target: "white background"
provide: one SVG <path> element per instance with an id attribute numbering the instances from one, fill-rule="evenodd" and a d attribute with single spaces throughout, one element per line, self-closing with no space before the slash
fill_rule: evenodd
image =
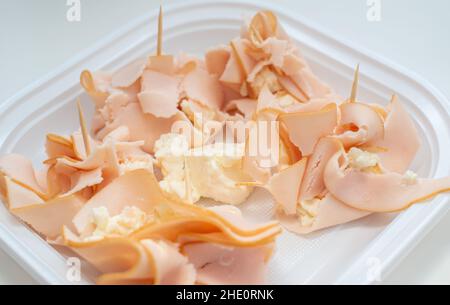
<path id="1" fill-rule="evenodd" d="M 0 0 L 0 103 L 21 89 L 57 67 L 76 54 L 110 32 L 114 31 L 134 18 L 159 6 L 177 1 L 133 0 L 81 0 L 81 22 L 68 23 L 66 19 L 66 0 Z M 337 36 L 342 37 L 393 60 L 426 78 L 446 95 L 450 100 L 450 0 L 381 0 L 381 22 L 369 22 L 366 17 L 368 8 L 366 0 L 278 0 L 277 3 L 321 25 Z M 450 215 L 449 213 L 390 275 L 383 277 L 383 283 L 432 284 L 450 284 Z M 0 284 L 30 284 L 35 282 L 13 260 L 0 250 Z"/>

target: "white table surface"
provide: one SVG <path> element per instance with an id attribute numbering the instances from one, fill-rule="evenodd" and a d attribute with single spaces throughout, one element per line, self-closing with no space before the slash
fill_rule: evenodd
<path id="1" fill-rule="evenodd" d="M 66 16 L 67 8 L 65 0 L 1 0 L 0 8 L 0 103 L 28 84 L 44 75 L 103 36 L 113 31 L 144 12 L 157 8 L 161 2 L 164 4 L 175 1 L 141 0 L 81 0 L 81 22 L 67 23 Z M 279 4 L 316 22 L 337 35 L 353 41 L 418 73 L 427 79 L 450 98 L 450 0 L 380 0 L 381 8 L 381 22 L 369 22 L 366 17 L 368 8 L 366 0 L 317 0 L 313 1 L 301 0 L 277 0 Z M 431 284 L 450 284 L 450 213 L 443 219 L 396 268 L 391 274 L 382 279 L 384 283 Z M 34 280 L 8 256 L 0 250 L 0 284 L 34 284 Z"/>

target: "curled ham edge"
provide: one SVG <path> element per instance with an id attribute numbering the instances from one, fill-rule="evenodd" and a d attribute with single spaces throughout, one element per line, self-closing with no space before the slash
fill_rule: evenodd
<path id="1" fill-rule="evenodd" d="M 388 171 L 381 166 L 381 173 L 364 172 L 356 169 L 346 168 L 348 163 L 346 154 L 344 150 L 340 150 L 331 158 L 326 167 L 324 173 L 324 181 L 328 191 L 339 200 L 349 206 L 359 210 L 371 212 L 395 212 L 403 210 L 415 203 L 424 201 L 440 193 L 450 191 L 450 177 L 435 179 L 417 179 L 417 181 L 412 183 L 408 183 L 403 175 L 393 172 Z"/>
<path id="2" fill-rule="evenodd" d="M 151 213 L 154 208 L 164 202 L 169 207 L 183 216 L 169 217 L 160 223 L 149 223 L 129 235 L 128 239 L 141 241 L 160 238 L 169 239 L 179 236 L 192 239 L 201 240 L 206 243 L 221 244 L 236 247 L 255 247 L 273 242 L 276 235 L 281 232 L 275 221 L 262 226 L 248 223 L 240 216 L 237 209 L 231 206 L 220 206 L 208 209 L 197 206 L 189 206 L 185 204 L 175 203 L 167 200 L 159 189 L 156 179 L 149 170 L 135 170 L 124 174 L 107 186 L 88 201 L 74 218 L 75 227 L 79 231 L 85 231 L 88 225 L 89 215 L 93 208 L 107 202 L 106 206 L 112 215 L 117 214 L 124 203 L 119 196 L 124 196 L 132 201 L 139 198 L 145 198 L 142 202 L 145 206 L 138 206 L 143 210 Z M 116 240 L 108 237 L 98 241 L 82 241 L 65 227 L 64 233 L 71 238 L 65 238 L 66 243 L 87 260 L 97 260 L 96 256 L 82 249 L 101 247 L 105 241 Z M 193 225 L 198 227 L 200 231 L 192 234 L 185 232 L 187 226 L 192 228 Z M 138 267 L 128 266 L 128 271 L 118 278 L 128 278 L 131 271 Z M 209 234 L 202 234 L 203 228 L 216 228 Z M 99 283 L 111 283 L 100 276 Z M 121 192 L 129 192 L 134 189 L 134 194 L 121 194 Z M 146 260 L 141 258 L 136 261 L 138 265 Z M 128 246 L 134 249 L 141 247 L 134 244 Z M 120 190 L 112 195 L 112 188 Z M 106 196 L 110 197 L 109 201 L 105 200 Z M 217 234 L 221 231 L 225 234 Z"/>

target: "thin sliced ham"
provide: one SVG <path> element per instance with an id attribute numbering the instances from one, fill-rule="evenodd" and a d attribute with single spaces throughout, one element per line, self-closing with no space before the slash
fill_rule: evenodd
<path id="1" fill-rule="evenodd" d="M 196 270 L 187 257 L 186 257 L 180 253 L 177 245 L 163 240 L 154 240 L 147 239 L 141 240 L 141 244 L 145 247 L 146 250 L 150 252 L 152 258 L 155 263 L 155 269 L 153 278 L 154 284 L 171 285 L 190 285 L 195 283 L 196 279 Z"/>
<path id="2" fill-rule="evenodd" d="M 30 160 L 21 155 L 17 154 L 10 154 L 4 156 L 0 158 L 0 176 L 7 176 L 12 180 L 26 187 L 41 196 L 45 196 L 46 190 L 42 189 L 38 182 L 36 178 L 36 173 Z"/>
<path id="3" fill-rule="evenodd" d="M 39 233 L 50 239 L 54 239 L 61 234 L 61 230 L 63 226 L 68 226 L 69 228 L 73 228 L 72 221 L 73 217 L 75 216 L 85 203 L 85 199 L 77 195 L 69 195 L 71 196 L 57 197 L 44 203 L 45 204 L 39 203 L 33 205 L 29 205 L 21 207 L 13 208 L 10 211 L 19 218 L 28 224 Z"/>
<path id="4" fill-rule="evenodd" d="M 74 150 L 73 141 L 62 136 L 54 134 L 47 134 L 45 147 L 48 158 L 53 158 L 62 156 L 66 156 L 72 158 L 76 158 L 77 156 Z"/>
<path id="5" fill-rule="evenodd" d="M 415 203 L 427 200 L 435 196 L 440 193 L 450 191 L 450 177 L 435 179 L 418 179 L 415 181 L 411 181 L 406 177 L 400 174 L 393 172 L 387 172 L 377 173 L 367 172 L 352 168 L 345 168 L 346 164 L 346 156 L 344 151 L 340 151 L 331 158 L 326 167 L 324 174 L 324 179 L 326 187 L 333 196 L 347 205 L 360 210 L 372 212 L 391 212 L 403 210 Z"/>
<path id="6" fill-rule="evenodd" d="M 191 72 L 186 75 L 183 80 L 181 86 L 185 93 L 188 98 L 204 105 L 211 109 L 216 110 L 221 109 L 223 105 L 224 100 L 224 96 L 219 80 L 217 76 L 209 74 L 205 69 L 197 68 Z"/>
<path id="7" fill-rule="evenodd" d="M 144 58 L 135 60 L 129 64 L 123 67 L 117 71 L 112 75 L 111 83 L 113 87 L 120 87 L 125 88 L 130 86 L 136 81 L 140 78 L 145 68 L 148 60 Z"/>
<path id="8" fill-rule="evenodd" d="M 214 74 L 218 76 L 221 76 L 225 70 L 225 68 L 230 57 L 230 48 L 227 46 L 219 46 L 210 49 L 206 51 L 205 56 L 205 62 L 207 70 L 210 74 Z"/>
<path id="9" fill-rule="evenodd" d="M 80 75 L 80 83 L 81 85 L 92 99 L 96 107 L 97 108 L 102 107 L 106 100 L 109 95 L 109 90 L 111 83 L 111 76 L 109 73 L 101 72 L 97 72 L 93 74 L 89 70 L 84 70 Z"/>
<path id="10" fill-rule="evenodd" d="M 238 62 L 237 57 L 234 52 L 231 52 L 230 55 L 229 60 L 228 60 L 224 70 L 219 79 L 222 83 L 226 84 L 227 86 L 235 91 L 239 92 L 240 91 L 240 87 L 242 83 L 245 79 L 245 77 L 240 67 Z"/>
<path id="11" fill-rule="evenodd" d="M 347 102 L 340 105 L 340 125 L 337 129 L 343 128 L 350 125 L 356 127 L 356 131 L 349 130 L 345 130 L 340 134 L 336 135 L 336 138 L 340 139 L 341 141 L 346 147 L 358 145 L 370 145 L 383 139 L 384 135 L 384 123 L 381 116 L 371 106 L 357 102 Z"/>
<path id="12" fill-rule="evenodd" d="M 77 171 L 70 177 L 71 181 L 71 186 L 70 190 L 60 196 L 68 196 L 76 193 L 88 187 L 98 185 L 103 182 L 103 175 L 102 168 L 100 167 L 90 171 Z"/>
<path id="13" fill-rule="evenodd" d="M 256 65 L 256 61 L 251 57 L 247 54 L 246 50 L 249 46 L 250 42 L 249 41 L 245 39 L 235 38 L 230 43 L 231 49 L 234 54 L 238 64 L 245 78 L 248 76 L 255 66 Z"/>
<path id="14" fill-rule="evenodd" d="M 279 204 L 287 215 L 291 215 L 296 213 L 296 207 L 299 194 L 300 188 L 304 174 L 307 162 L 305 157 L 296 163 L 280 171 L 272 176 L 269 180 L 266 187 L 272 195 L 277 203 Z"/>
<path id="15" fill-rule="evenodd" d="M 92 213 L 92 209 L 104 206 L 108 209 L 109 215 L 114 216 L 120 213 L 127 206 L 132 205 L 147 213 L 152 213 L 156 204 L 167 202 L 161 191 L 154 175 L 145 169 L 137 169 L 139 170 L 130 171 L 115 179 L 92 197 L 84 206 L 74 218 L 73 222 L 79 234 L 84 233 L 91 221 Z"/>
<path id="16" fill-rule="evenodd" d="M 178 91 L 179 81 L 177 78 L 153 71 L 149 70 L 143 72 L 141 81 L 142 83 L 142 92 L 137 95 L 140 102 L 142 110 L 145 113 L 151 114 L 159 118 L 169 118 L 173 116 L 177 113 L 177 109 L 179 98 L 179 89 Z"/>
<path id="17" fill-rule="evenodd" d="M 25 186 L 12 180 L 9 176 L 0 177 L 0 193 L 5 200 L 6 205 L 9 209 L 18 208 L 31 205 L 44 203 L 44 199 L 35 192 L 31 190 Z"/>
<path id="18" fill-rule="evenodd" d="M 100 240 L 86 241 L 81 239 L 68 228 L 63 226 L 62 235 L 64 244 L 69 247 L 92 265 L 103 274 L 96 279 L 97 284 L 113 285 L 124 284 L 153 284 L 154 271 L 156 268 L 156 263 L 152 258 L 145 246 L 138 241 L 122 237 L 107 237 Z"/>
<path id="19" fill-rule="evenodd" d="M 323 194 L 326 189 L 323 178 L 325 168 L 330 158 L 341 149 L 342 145 L 338 140 L 331 137 L 325 137 L 320 139 L 316 145 L 312 154 L 308 159 L 299 195 L 299 200 L 309 200 L 315 197 Z"/>
<path id="20" fill-rule="evenodd" d="M 278 211 L 277 216 L 282 226 L 293 233 L 302 234 L 309 234 L 309 233 L 349 222 L 366 216 L 370 214 L 370 212 L 362 211 L 351 207 L 341 202 L 328 193 L 324 198 L 320 200 L 316 216 L 311 226 L 303 226 L 297 215 L 287 215 L 281 211 Z"/>
<path id="21" fill-rule="evenodd" d="M 395 95 L 393 96 L 386 119 L 384 123 L 384 138 L 375 142 L 373 145 L 383 147 L 387 151 L 379 153 L 382 165 L 389 170 L 403 174 L 407 170 L 414 158 L 420 146 L 420 141 L 417 129 L 410 116 L 405 108 Z"/>
<path id="22" fill-rule="evenodd" d="M 268 255 L 272 250 L 273 245 L 269 245 L 258 247 L 247 248 L 229 247 L 208 243 L 194 243 L 183 246 L 183 252 L 194 266 L 197 273 L 197 282 L 201 284 L 217 285 L 220 284 L 247 284 L 254 285 L 264 283 L 266 271 L 266 263 Z"/>
<path id="23" fill-rule="evenodd" d="M 332 134 L 337 124 L 337 108 L 336 104 L 331 104 L 318 111 L 310 112 L 291 113 L 280 115 L 280 121 L 286 126 L 291 142 L 299 148 L 303 156 L 309 156 L 313 151 L 314 147 L 320 138 Z"/>
<path id="24" fill-rule="evenodd" d="M 137 141 L 144 140 L 145 142 L 143 149 L 148 152 L 153 152 L 153 147 L 155 142 L 162 134 L 170 132 L 173 123 L 181 118 L 178 113 L 172 117 L 168 118 L 158 118 L 153 115 L 143 113 L 141 106 L 136 103 L 130 103 L 122 109 L 122 110 L 113 120 L 97 133 L 97 138 L 102 139 L 113 130 L 121 126 L 125 126 L 129 129 L 130 135 L 130 141 Z"/>
<path id="25" fill-rule="evenodd" d="M 225 111 L 229 112 L 235 110 L 236 110 L 240 113 L 246 118 L 251 118 L 256 109 L 257 102 L 255 100 L 246 98 L 244 99 L 240 99 L 232 100 L 228 103 L 224 109 Z"/>

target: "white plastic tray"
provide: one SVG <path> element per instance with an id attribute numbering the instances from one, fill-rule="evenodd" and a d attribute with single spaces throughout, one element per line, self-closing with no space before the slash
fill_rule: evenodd
<path id="1" fill-rule="evenodd" d="M 373 283 L 387 274 L 439 220 L 450 207 L 448 195 L 441 195 L 428 204 L 415 206 L 399 215 L 374 215 L 361 220 L 304 237 L 300 237 L 286 232 L 278 240 L 277 252 L 270 264 L 268 282 L 276 284 L 327 283 L 351 283 L 360 284 Z M 449 103 L 445 97 L 424 80 L 396 65 L 346 41 L 337 40 L 300 16 L 271 5 L 265 5 L 264 9 L 270 9 L 277 13 L 286 30 L 298 44 L 315 72 L 335 88 L 342 95 L 348 95 L 354 66 L 359 62 L 361 69 L 359 97 L 363 100 L 385 104 L 395 91 L 407 106 L 419 129 L 423 144 L 412 168 L 422 176 L 439 177 L 450 175 L 450 144 L 450 116 Z M 155 33 L 150 31 L 150 23 L 155 24 L 156 12 L 152 12 L 98 43 L 44 78 L 19 93 L 0 106 L 0 154 L 18 152 L 30 157 L 36 164 L 44 158 L 43 143 L 47 132 L 69 133 L 78 127 L 74 99 L 81 94 L 85 109 L 93 110 L 87 95 L 83 94 L 78 82 L 80 72 L 86 68 L 93 70 L 113 70 L 155 49 Z M 165 21 L 164 48 L 166 52 L 176 53 L 181 50 L 200 55 L 207 47 L 226 42 L 238 34 L 243 15 L 250 15 L 263 8 L 255 1 L 192 1 L 187 4 L 181 4 L 165 7 Z M 67 254 L 59 253 L 9 213 L 4 206 L 0 204 L 0 246 L 7 252 L 35 278 L 42 283 L 59 284 L 68 284 L 66 260 Z M 85 268 L 81 283 L 91 283 L 90 270 Z"/>

